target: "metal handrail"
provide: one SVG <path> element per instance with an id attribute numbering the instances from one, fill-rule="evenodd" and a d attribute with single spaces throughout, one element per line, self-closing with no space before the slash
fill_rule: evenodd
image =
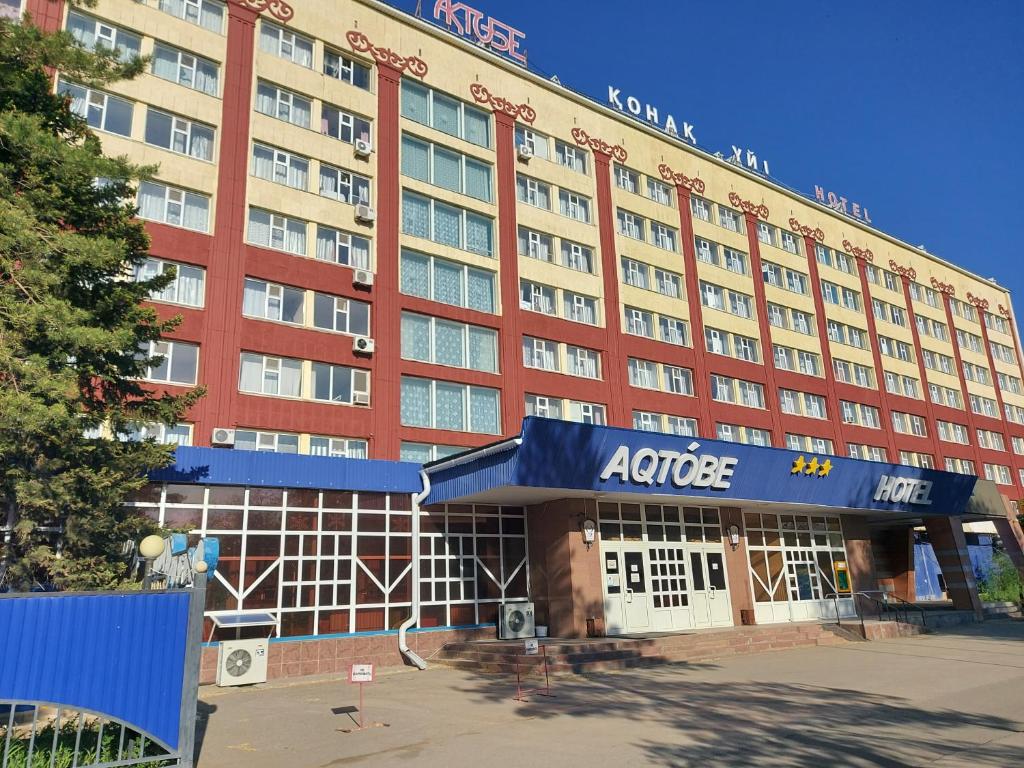
<path id="1" fill-rule="evenodd" d="M 862 633 L 865 629 L 864 614 L 856 597 L 863 597 L 875 604 L 878 609 L 879 620 L 888 620 L 891 611 L 897 623 L 901 622 L 900 613 L 902 607 L 904 623 L 911 623 L 909 619 L 909 610 L 913 608 L 921 613 L 921 626 L 927 628 L 926 613 L 922 607 L 888 592 L 878 590 L 874 591 L 860 591 L 853 593 L 855 608 L 861 623 Z M 872 595 L 880 595 L 880 598 Z"/>

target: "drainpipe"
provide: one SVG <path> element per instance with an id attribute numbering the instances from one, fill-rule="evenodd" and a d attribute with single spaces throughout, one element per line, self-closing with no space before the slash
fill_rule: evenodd
<path id="1" fill-rule="evenodd" d="M 413 496 L 412 539 L 412 555 L 411 559 L 412 577 L 412 590 L 411 615 L 399 628 L 399 650 L 405 658 L 419 669 L 424 671 L 427 667 L 427 663 L 422 658 L 409 648 L 406 637 L 407 631 L 418 623 L 420 610 L 420 544 L 419 540 L 420 530 L 420 518 L 419 505 L 429 495 L 431 487 L 429 477 L 425 470 L 420 469 L 420 474 L 422 485 L 422 490 Z"/>

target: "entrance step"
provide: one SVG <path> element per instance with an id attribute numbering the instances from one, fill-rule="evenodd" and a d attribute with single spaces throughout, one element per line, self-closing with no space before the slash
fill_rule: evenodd
<path id="1" fill-rule="evenodd" d="M 567 673 L 578 674 L 602 670 L 627 669 L 669 663 L 700 663 L 728 656 L 815 646 L 834 646 L 864 639 L 851 628 L 812 623 L 692 631 L 687 633 L 570 640 L 553 638 L 539 640 L 547 659 L 549 673 Z M 522 674 L 532 677 L 543 672 L 544 655 L 526 655 L 523 641 L 477 641 L 447 644 L 434 659 L 449 666 L 489 674 Z"/>
<path id="2" fill-rule="evenodd" d="M 993 618 L 1022 618 L 1021 604 L 1013 602 L 987 602 L 983 604 L 984 614 L 986 619 Z"/>

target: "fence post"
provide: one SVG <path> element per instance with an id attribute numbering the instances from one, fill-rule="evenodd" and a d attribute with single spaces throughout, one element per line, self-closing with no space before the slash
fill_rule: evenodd
<path id="1" fill-rule="evenodd" d="M 180 710 L 178 749 L 180 756 L 180 768 L 193 768 L 199 679 L 200 674 L 202 633 L 206 595 L 207 574 L 196 572 L 190 595 L 186 641 L 186 649 Z"/>

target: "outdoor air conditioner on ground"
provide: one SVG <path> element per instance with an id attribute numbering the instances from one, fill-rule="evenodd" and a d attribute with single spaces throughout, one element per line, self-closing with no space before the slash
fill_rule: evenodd
<path id="1" fill-rule="evenodd" d="M 517 156 L 520 161 L 527 162 L 533 158 L 534 154 L 532 149 L 528 145 L 520 144 L 517 148 Z"/>
<path id="2" fill-rule="evenodd" d="M 235 430 L 226 428 L 214 428 L 211 440 L 212 445 L 217 446 L 234 446 L 235 440 Z"/>
<path id="3" fill-rule="evenodd" d="M 222 641 L 218 648 L 218 658 L 216 684 L 221 687 L 242 685 L 266 682 L 269 645 L 269 640 L 257 639 Z"/>
<path id="4" fill-rule="evenodd" d="M 353 404 L 363 406 L 369 406 L 370 400 L 369 393 L 365 392 L 355 392 L 352 397 L 353 397 Z"/>
<path id="5" fill-rule="evenodd" d="M 355 217 L 357 221 L 371 223 L 375 221 L 376 217 L 376 213 L 374 208 L 367 204 L 358 204 L 355 209 Z"/>
<path id="6" fill-rule="evenodd" d="M 371 287 L 374 282 L 374 276 L 372 272 L 367 270 L 358 269 L 354 271 L 353 278 L 353 284 L 357 286 Z"/>
<path id="7" fill-rule="evenodd" d="M 372 355 L 375 348 L 375 343 L 372 338 L 364 336 L 355 336 L 353 339 L 353 352 L 357 354 Z"/>
<path id="8" fill-rule="evenodd" d="M 499 638 L 503 640 L 529 638 L 535 637 L 534 603 L 530 602 L 509 602 L 502 604 L 500 608 L 498 632 Z"/>
<path id="9" fill-rule="evenodd" d="M 356 156 L 365 158 L 370 156 L 372 152 L 372 145 L 367 139 L 357 139 L 354 143 L 354 151 Z"/>

